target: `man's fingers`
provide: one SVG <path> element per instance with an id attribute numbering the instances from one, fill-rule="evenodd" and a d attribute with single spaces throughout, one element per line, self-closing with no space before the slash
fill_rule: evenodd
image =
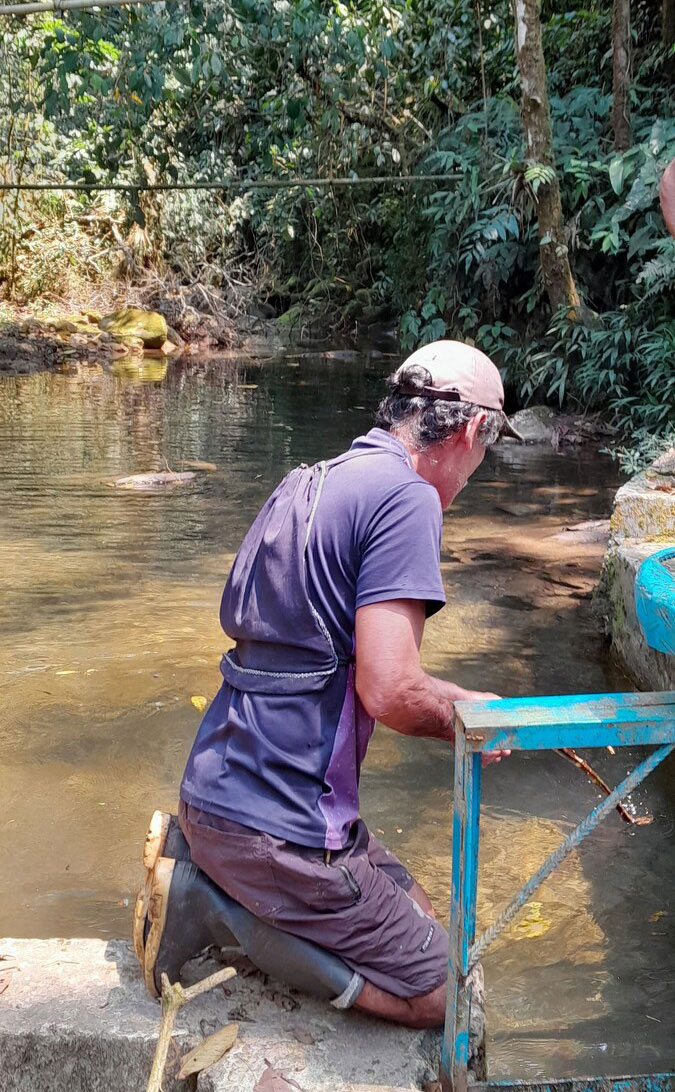
<path id="1" fill-rule="evenodd" d="M 482 752 L 482 765 L 485 766 L 500 762 L 502 758 L 510 757 L 511 752 L 509 749 L 502 749 L 495 752 Z"/>

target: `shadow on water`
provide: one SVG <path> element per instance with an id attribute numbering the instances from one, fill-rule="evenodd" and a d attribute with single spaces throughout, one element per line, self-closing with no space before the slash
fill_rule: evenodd
<path id="1" fill-rule="evenodd" d="M 0 667 L 6 687 L 0 747 L 4 794 L 0 818 L 1 934 L 126 936 L 139 868 L 140 843 L 152 808 L 175 806 L 178 782 L 199 718 L 190 697 L 215 693 L 222 642 L 217 607 L 229 563 L 254 513 L 283 474 L 298 463 L 336 454 L 369 425 L 390 363 L 370 358 L 354 362 L 288 354 L 278 361 L 173 363 L 165 380 L 146 384 L 106 374 L 18 377 L 0 381 L 0 596 Z M 636 792 L 633 804 L 656 818 L 650 827 L 630 828 L 611 817 L 549 881 L 488 955 L 486 966 L 493 1075 L 532 1076 L 659 1068 L 672 1063 L 673 985 L 673 762 Z M 628 690 L 598 637 L 589 598 L 603 552 L 598 544 L 568 546 L 552 537 L 564 524 L 608 514 L 617 481 L 613 464 L 589 451 L 566 454 L 506 447 L 492 453 L 445 519 L 443 566 L 449 606 L 429 623 L 423 651 L 426 667 L 465 686 L 510 695 Z M 554 754 L 522 754 L 486 771 L 479 906 L 480 925 L 484 926 L 598 798 L 583 776 Z M 426 885 L 443 918 L 448 906 L 452 758 L 447 748 L 434 741 L 409 740 L 379 727 L 363 771 L 363 816 Z M 142 494 L 111 489 L 115 477 L 180 465 L 181 458 L 207 460 L 219 468 L 168 494 Z M 597 754 L 591 760 L 615 783 L 637 756 Z"/>

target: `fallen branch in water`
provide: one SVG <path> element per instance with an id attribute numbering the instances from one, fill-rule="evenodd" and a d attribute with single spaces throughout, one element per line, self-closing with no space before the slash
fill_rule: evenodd
<path id="1" fill-rule="evenodd" d="M 171 984 L 165 974 L 161 975 L 162 992 L 161 1001 L 162 1013 L 158 1041 L 146 1092 L 161 1092 L 163 1076 L 176 1017 L 180 1008 L 195 997 L 225 982 L 236 975 L 236 969 L 228 967 L 187 988 L 182 987 L 179 983 Z"/>
<path id="2" fill-rule="evenodd" d="M 556 751 L 586 773 L 588 777 L 596 783 L 606 795 L 610 795 L 612 790 L 595 770 L 571 748 L 560 748 Z M 626 823 L 637 825 L 649 825 L 654 819 L 651 815 L 636 817 L 630 814 L 622 803 L 618 803 L 615 808 Z"/>

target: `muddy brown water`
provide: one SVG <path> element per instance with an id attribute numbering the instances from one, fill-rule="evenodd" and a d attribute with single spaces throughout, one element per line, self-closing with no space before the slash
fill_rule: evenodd
<path id="1" fill-rule="evenodd" d="M 289 356 L 278 361 L 172 364 L 167 377 L 144 382 L 132 371 L 118 377 L 89 369 L 81 374 L 21 376 L 0 379 L 0 672 L 4 695 L 0 735 L 0 936 L 128 936 L 143 833 L 153 808 L 174 806 L 183 763 L 200 717 L 190 698 L 214 695 L 223 640 L 216 617 L 222 587 L 233 553 L 257 508 L 285 470 L 338 452 L 368 427 L 390 360 Z M 674 1065 L 675 771 L 672 761 L 636 792 L 631 806 L 654 815 L 653 825 L 631 828 L 613 816 L 556 872 L 486 957 L 491 1075 L 529 1077 L 649 1071 Z M 629 690 L 597 634 L 588 598 L 603 551 L 595 544 L 567 545 L 551 537 L 566 524 L 608 514 L 618 475 L 610 460 L 589 451 L 567 453 L 507 446 L 492 453 L 446 517 L 442 560 L 449 606 L 429 624 L 423 651 L 427 668 L 468 687 L 515 695 Z M 599 797 L 581 773 L 554 754 L 520 754 L 485 772 L 478 924 L 483 927 Z M 448 909 L 452 756 L 439 742 L 406 739 L 378 727 L 362 776 L 363 816 L 424 883 L 444 918 Z M 170 492 L 143 494 L 109 487 L 116 476 L 180 466 L 180 459 L 203 459 L 219 467 Z M 635 763 L 635 754 L 588 755 L 611 783 Z"/>

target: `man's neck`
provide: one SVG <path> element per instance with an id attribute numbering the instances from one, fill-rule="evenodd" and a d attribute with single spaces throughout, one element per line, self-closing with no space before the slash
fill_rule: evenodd
<path id="1" fill-rule="evenodd" d="M 431 449 L 432 455 L 429 454 L 429 449 L 420 449 L 414 446 L 411 440 L 409 433 L 405 430 L 392 431 L 391 435 L 400 443 L 404 446 L 409 455 L 413 468 L 419 476 L 431 484 L 435 484 L 434 477 L 434 472 L 437 461 L 433 454 L 433 448 Z"/>

